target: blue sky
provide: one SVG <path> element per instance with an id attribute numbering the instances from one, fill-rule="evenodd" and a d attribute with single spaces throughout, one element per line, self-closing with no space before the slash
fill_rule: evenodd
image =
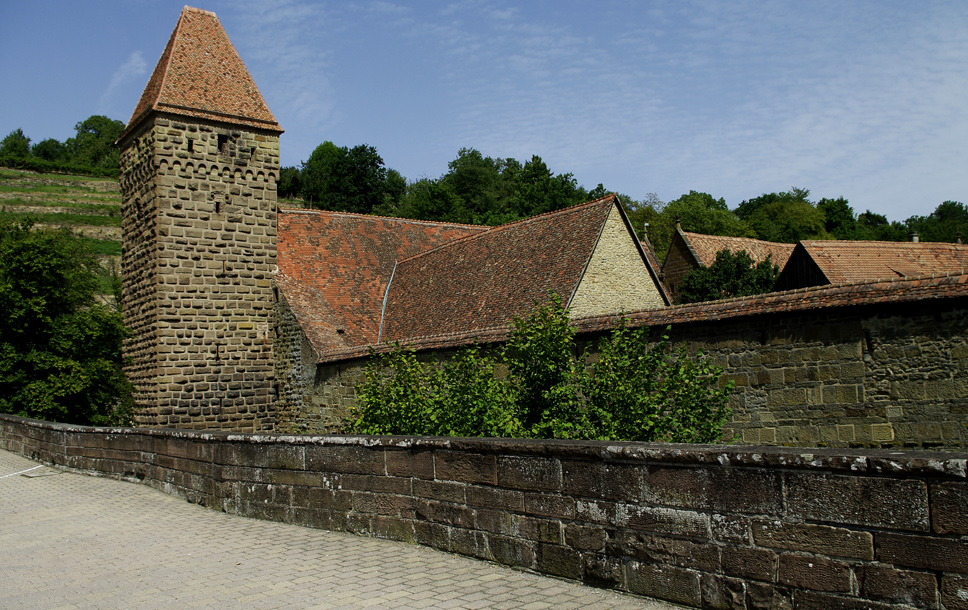
<path id="1" fill-rule="evenodd" d="M 283 165 L 298 165 L 325 139 L 346 146 L 375 145 L 386 163 L 409 179 L 440 176 L 461 147 L 474 147 L 489 156 L 526 159 L 539 154 L 554 172 L 570 172 L 589 189 L 599 183 L 639 200 L 654 192 L 665 202 L 693 189 L 724 198 L 731 209 L 750 197 L 795 186 L 810 189 L 813 198 L 846 196 L 857 213 L 869 209 L 896 220 L 929 213 L 944 200 L 968 201 L 968 1 L 890 1 L 716 2 L 670 1 L 460 1 L 453 2 L 217 0 L 192 4 L 216 13 L 285 132 L 281 141 Z M 0 10 L 0 137 L 20 126 L 33 142 L 72 137 L 75 123 L 97 113 L 127 122 L 186 0 L 3 1 Z"/>

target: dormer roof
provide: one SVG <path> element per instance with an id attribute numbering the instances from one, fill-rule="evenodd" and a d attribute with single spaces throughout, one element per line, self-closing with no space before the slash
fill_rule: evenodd
<path id="1" fill-rule="evenodd" d="M 245 66 L 214 13 L 186 6 L 182 11 L 177 24 L 159 61 L 145 88 L 128 124 L 121 135 L 122 139 L 137 128 L 152 111 L 209 120 L 279 133 L 283 131 L 269 109 Z"/>

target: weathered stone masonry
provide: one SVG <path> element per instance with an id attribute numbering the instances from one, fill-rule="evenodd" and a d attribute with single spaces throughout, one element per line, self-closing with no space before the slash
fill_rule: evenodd
<path id="1" fill-rule="evenodd" d="M 650 325 L 658 333 L 671 323 L 670 342 L 694 354 L 700 351 L 725 370 L 723 382 L 731 380 L 736 384 L 730 398 L 734 416 L 726 429 L 727 438 L 750 444 L 847 447 L 907 447 L 963 449 L 968 446 L 968 304 L 963 298 L 831 307 L 789 312 L 770 311 L 768 307 L 724 319 L 702 319 L 710 305 L 638 312 L 632 323 Z M 281 431 L 333 432 L 355 401 L 354 387 L 367 360 L 342 357 L 318 364 L 314 379 L 304 365 L 300 388 L 279 405 Z M 589 329 L 597 325 L 578 321 L 579 341 L 593 345 L 602 333 Z M 312 355 L 282 336 L 277 349 Z M 698 312 L 691 320 L 682 312 Z M 776 298 L 800 298 L 795 293 Z M 284 315 L 284 302 L 277 315 Z"/>
<path id="2" fill-rule="evenodd" d="M 276 180 L 279 164 L 278 133 L 155 113 L 144 125 L 121 141 L 124 249 L 122 257 L 126 322 L 132 333 L 125 350 L 132 362 L 128 372 L 136 387 L 138 425 L 259 431 L 272 428 L 273 375 L 270 319 L 273 297 L 271 280 L 276 258 Z"/>
<path id="3" fill-rule="evenodd" d="M 66 468 L 141 482 L 198 503 L 235 514 L 405 541 L 687 605 L 712 609 L 839 608 L 874 610 L 925 608 L 968 609 L 968 454 L 866 450 L 811 449 L 447 438 L 281 436 L 138 429 L 99 429 L 41 422 L 0 414 L 0 448 Z"/>

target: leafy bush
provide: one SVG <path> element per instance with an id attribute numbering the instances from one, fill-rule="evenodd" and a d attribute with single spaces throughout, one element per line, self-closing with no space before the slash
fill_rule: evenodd
<path id="1" fill-rule="evenodd" d="M 770 256 L 759 263 L 755 263 L 747 251 L 732 253 L 727 249 L 717 252 L 716 259 L 710 267 L 701 266 L 691 271 L 684 277 L 680 287 L 679 302 L 683 304 L 768 293 L 773 290 L 780 270 Z"/>
<path id="2" fill-rule="evenodd" d="M 558 297 L 553 295 L 548 303 L 537 307 L 528 318 L 513 320 L 511 336 L 505 345 L 488 353 L 478 344 L 461 349 L 452 360 L 420 360 L 414 351 L 396 345 L 388 352 L 372 358 L 357 389 L 357 405 L 345 423 L 350 430 L 366 434 L 398 434 L 691 442 L 718 442 L 731 412 L 727 405 L 731 382 L 717 388 L 722 370 L 669 348 L 667 335 L 651 343 L 648 328 L 628 329 L 624 321 L 600 342 L 596 364 L 584 366 L 592 358 L 587 352 L 577 360 L 574 331 Z"/>
<path id="3" fill-rule="evenodd" d="M 86 247 L 84 242 L 67 231 L 33 230 L 30 223 L 0 222 L 0 311 L 5 312 L 0 322 L 0 411 L 47 420 L 83 424 L 127 423 L 133 403 L 130 386 L 121 370 L 121 346 L 125 334 L 120 313 L 114 308 L 94 303 L 100 271 L 97 259 Z"/>

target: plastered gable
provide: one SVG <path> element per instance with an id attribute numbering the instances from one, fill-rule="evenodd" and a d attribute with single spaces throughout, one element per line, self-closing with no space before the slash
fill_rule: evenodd
<path id="1" fill-rule="evenodd" d="M 575 318 L 662 307 L 666 304 L 635 243 L 617 207 L 613 206 L 605 223 L 594 251 L 570 304 L 571 317 Z"/>

